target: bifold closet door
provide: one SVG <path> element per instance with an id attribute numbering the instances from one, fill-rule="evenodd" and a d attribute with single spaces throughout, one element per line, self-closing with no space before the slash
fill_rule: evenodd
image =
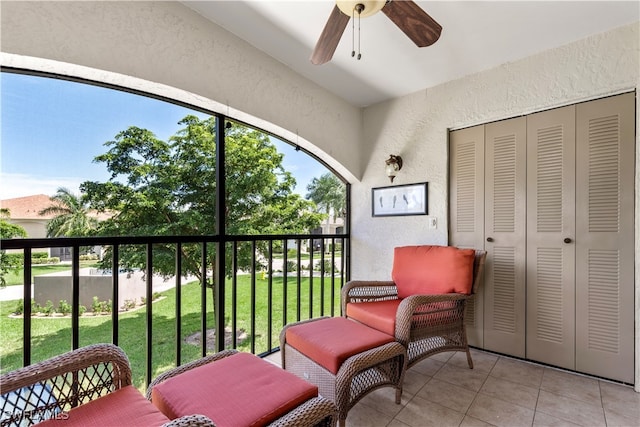
<path id="1" fill-rule="evenodd" d="M 450 132 L 450 152 L 450 244 L 463 248 L 484 249 L 484 243 L 484 150 L 484 127 L 482 125 Z M 483 306 L 484 280 L 481 279 L 478 292 L 467 306 L 465 320 L 469 344 L 478 347 L 483 348 Z"/>
<path id="2" fill-rule="evenodd" d="M 576 140 L 577 148 L 576 177 L 577 183 L 576 190 L 576 352 L 576 370 L 583 372 L 630 383 L 634 381 L 634 165 L 635 93 L 621 95 L 576 105 Z"/>
<path id="3" fill-rule="evenodd" d="M 527 276 L 527 301 L 526 358 L 569 369 L 575 369 L 575 246 L 576 242 L 575 215 L 575 106 L 568 106 L 527 116 Z"/>
<path id="4" fill-rule="evenodd" d="M 485 270 L 484 317 L 484 348 L 490 350 L 521 357 L 525 357 L 525 336 L 526 290 L 525 285 L 526 243 L 526 117 L 520 117 L 485 125 L 485 249 L 487 250 L 488 264 Z"/>

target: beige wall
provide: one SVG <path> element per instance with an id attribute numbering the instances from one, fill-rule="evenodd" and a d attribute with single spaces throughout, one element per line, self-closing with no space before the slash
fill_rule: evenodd
<path id="1" fill-rule="evenodd" d="M 447 129 L 465 127 L 637 89 L 640 85 L 640 24 L 633 24 L 483 72 L 403 97 L 366 108 L 364 115 L 364 137 L 369 145 L 363 152 L 363 179 L 352 186 L 352 279 L 390 278 L 393 246 L 412 244 L 447 244 L 448 186 Z M 400 154 L 405 164 L 393 184 L 429 181 L 429 216 L 437 217 L 437 230 L 428 229 L 427 218 L 419 216 L 388 218 L 371 218 L 371 188 L 390 184 L 383 171 L 384 161 L 390 154 Z M 636 331 L 640 329 L 640 145 L 636 130 L 636 274 L 635 293 Z M 636 390 L 640 392 L 640 334 L 636 333 Z M 640 129 L 638 104 L 636 110 L 636 129 Z"/>
<path id="2" fill-rule="evenodd" d="M 480 73 L 363 109 L 351 106 L 178 3 L 148 2 L 2 2 L 0 4 L 2 49 L 1 64 L 72 75 L 143 90 L 211 109 L 248 122 L 299 144 L 321 157 L 352 183 L 352 278 L 389 278 L 393 246 L 417 243 L 447 244 L 447 130 L 515 116 L 638 88 L 640 83 L 639 24 L 624 27 Z M 390 184 L 382 169 L 388 154 L 400 154 L 406 163 L 393 184 L 429 181 L 429 215 L 437 219 L 437 229 L 428 229 L 425 216 L 371 218 L 371 188 Z M 636 255 L 636 331 L 640 329 L 640 264 Z M 640 173 L 636 170 L 636 210 L 640 213 Z M 636 219 L 636 254 L 640 254 L 640 219 Z M 636 351 L 636 387 L 640 387 L 640 360 Z M 640 149 L 636 149 L 636 164 L 640 164 Z M 640 333 L 635 339 L 640 347 Z"/>

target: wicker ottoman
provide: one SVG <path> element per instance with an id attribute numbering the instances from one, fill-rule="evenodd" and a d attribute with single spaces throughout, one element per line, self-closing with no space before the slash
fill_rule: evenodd
<path id="1" fill-rule="evenodd" d="M 340 317 L 325 317 L 295 323 L 285 326 L 280 335 L 282 366 L 285 370 L 318 386 L 320 395 L 332 400 L 337 406 L 340 426 L 344 426 L 348 411 L 364 396 L 375 389 L 385 386 L 393 386 L 396 390 L 396 404 L 400 403 L 404 375 L 406 364 L 406 349 L 393 337 L 351 320 Z"/>

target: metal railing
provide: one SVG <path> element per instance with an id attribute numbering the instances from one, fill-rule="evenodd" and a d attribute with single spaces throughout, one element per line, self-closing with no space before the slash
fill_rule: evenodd
<path id="1" fill-rule="evenodd" d="M 70 325 L 68 351 L 107 337 L 99 333 L 110 320 L 110 342 L 124 347 L 126 353 L 145 351 L 137 369 L 144 369 L 144 388 L 162 370 L 225 348 L 237 348 L 263 356 L 278 350 L 278 336 L 281 329 L 287 323 L 320 316 L 340 315 L 340 289 L 349 277 L 349 238 L 347 234 L 325 235 L 295 235 L 272 235 L 224 236 L 224 242 L 217 236 L 153 236 L 17 239 L 0 240 L 2 250 L 22 251 L 24 258 L 23 284 L 32 284 L 32 255 L 35 249 L 52 248 L 72 248 L 71 273 L 68 278 L 70 290 Z M 85 287 L 81 279 L 80 248 L 96 246 L 109 249 L 111 264 L 110 315 L 99 320 L 87 320 L 81 300 Z M 125 288 L 124 282 L 131 271 L 121 274 L 121 253 L 132 245 L 142 245 L 146 259 L 143 271 L 143 307 L 138 309 L 135 321 L 123 311 L 121 294 Z M 22 366 L 55 354 L 47 354 L 47 332 L 34 334 L 34 315 L 31 302 L 34 298 L 31 286 L 24 286 L 22 322 Z M 174 254 L 175 268 L 173 276 L 168 282 L 163 278 L 162 292 L 158 292 L 158 277 L 154 273 L 154 263 L 161 252 L 164 257 L 171 248 Z M 184 247 L 200 250 L 201 271 L 198 278 L 183 276 L 183 251 Z M 187 336 L 199 336 L 198 352 L 185 344 Z M 152 302 L 159 293 L 168 301 Z M 168 347 L 173 347 L 172 356 L 167 355 Z M 134 323 L 140 330 L 128 330 Z M 307 252 L 298 249 L 306 246 L 309 241 Z M 132 358 L 134 372 L 137 366 Z M 166 310 L 170 304 L 172 314 Z M 320 248 L 314 247 L 319 240 Z"/>

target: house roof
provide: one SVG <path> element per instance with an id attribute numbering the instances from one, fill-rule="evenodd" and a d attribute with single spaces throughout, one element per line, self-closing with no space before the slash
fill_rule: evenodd
<path id="1" fill-rule="evenodd" d="M 55 214 L 43 215 L 39 215 L 39 212 L 53 204 L 49 196 L 42 194 L 35 195 L 1 200 L 0 201 L 0 208 L 9 210 L 11 219 L 50 219 L 55 217 Z"/>

